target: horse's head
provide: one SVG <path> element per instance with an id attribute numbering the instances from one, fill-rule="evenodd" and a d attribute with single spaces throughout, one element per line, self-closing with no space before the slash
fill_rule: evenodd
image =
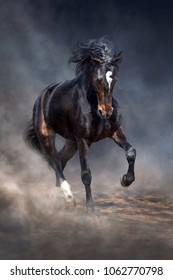
<path id="1" fill-rule="evenodd" d="M 86 78 L 85 82 L 86 84 L 90 83 L 96 92 L 98 104 L 98 112 L 102 118 L 109 118 L 113 112 L 112 101 L 113 89 L 116 82 L 118 78 L 118 65 L 122 58 L 122 52 L 118 53 L 115 53 L 113 47 L 112 43 L 108 40 L 104 38 L 97 40 L 92 40 L 85 44 L 80 44 L 76 50 L 74 50 L 73 55 L 69 60 L 69 62 L 77 63 L 75 69 L 77 74 L 81 73 L 85 73 L 84 77 Z"/>
<path id="2" fill-rule="evenodd" d="M 105 57 L 100 57 L 96 55 L 91 54 L 91 67 L 92 79 L 92 83 L 97 95 L 98 105 L 98 111 L 101 117 L 104 118 L 109 118 L 112 114 L 113 111 L 112 102 L 113 89 L 115 84 L 118 79 L 118 65 L 121 60 L 122 56 L 122 52 L 121 52 L 117 54 L 112 55 L 114 56 L 105 55 Z"/>

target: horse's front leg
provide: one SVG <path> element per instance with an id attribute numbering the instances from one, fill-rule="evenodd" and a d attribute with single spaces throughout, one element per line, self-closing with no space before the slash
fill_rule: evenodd
<path id="1" fill-rule="evenodd" d="M 81 178 L 83 183 L 85 187 L 86 193 L 86 201 L 87 209 L 90 210 L 94 210 L 94 205 L 92 197 L 91 188 L 91 178 L 92 180 L 91 174 L 90 167 L 89 169 L 87 156 L 89 148 L 89 146 L 85 139 L 81 139 L 77 141 L 78 145 L 79 155 L 81 167 Z"/>
<path id="2" fill-rule="evenodd" d="M 128 169 L 127 174 L 123 175 L 122 179 L 121 180 L 121 185 L 125 187 L 127 187 L 135 180 L 134 167 L 136 155 L 136 150 L 128 143 L 125 135 L 123 132 L 123 131 L 122 127 L 119 127 L 115 132 L 112 137 L 112 138 L 118 145 L 124 149 L 127 161 L 128 161 Z"/>

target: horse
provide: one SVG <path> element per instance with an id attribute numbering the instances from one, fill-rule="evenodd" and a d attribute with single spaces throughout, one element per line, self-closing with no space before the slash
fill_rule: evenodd
<path id="1" fill-rule="evenodd" d="M 42 156 L 48 163 L 51 168 L 55 171 L 56 177 L 56 185 L 61 188 L 62 193 L 66 201 L 75 205 L 75 200 L 71 188 L 64 175 L 63 171 L 67 163 L 75 154 L 78 150 L 81 169 L 81 179 L 85 187 L 86 197 L 86 205 L 88 210 L 94 211 L 94 203 L 91 190 L 91 172 L 88 161 L 88 152 L 91 144 L 108 137 L 111 139 L 123 149 L 128 163 L 128 169 L 126 174 L 124 174 L 120 180 L 122 187 L 128 187 L 135 180 L 134 167 L 136 155 L 136 151 L 127 140 L 122 127 L 122 116 L 119 105 L 113 96 L 113 89 L 118 79 L 119 65 L 122 59 L 122 52 L 115 52 L 112 42 L 104 38 L 90 40 L 85 43 L 81 43 L 73 49 L 72 55 L 69 59 L 69 63 L 74 63 L 75 76 L 74 79 L 52 84 L 45 88 L 37 99 L 33 107 L 33 115 L 32 119 L 28 124 L 24 133 L 24 139 L 27 145 Z M 56 134 L 62 136 L 66 141 L 62 149 L 58 150 L 55 144 L 55 140 Z"/>

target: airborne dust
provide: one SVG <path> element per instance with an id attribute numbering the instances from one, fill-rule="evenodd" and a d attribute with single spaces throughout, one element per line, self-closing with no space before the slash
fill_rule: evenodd
<path id="1" fill-rule="evenodd" d="M 164 7 L 154 1 L 148 1 L 148 5 L 140 4 L 135 0 L 130 7 L 128 1 L 109 1 L 106 6 L 104 1 L 93 1 L 90 5 L 82 1 L 33 1 L 29 0 L 19 1 L 0 1 L 1 34 L 0 55 L 0 120 L 0 223 L 0 259 L 173 259 L 173 190 L 172 186 L 173 152 L 172 146 L 173 132 L 172 128 L 173 118 L 172 70 L 173 52 L 173 40 L 171 34 L 172 16 L 168 1 L 164 1 Z M 124 127 L 128 140 L 137 150 L 136 173 L 136 181 L 131 187 L 123 189 L 120 184 L 120 178 L 126 171 L 127 165 L 123 151 L 110 140 L 105 140 L 93 145 L 90 150 L 89 159 L 93 177 L 93 193 L 96 209 L 96 215 L 90 217 L 85 211 L 85 191 L 80 179 L 80 168 L 77 154 L 67 165 L 65 174 L 72 187 L 77 203 L 77 209 L 68 209 L 55 187 L 55 176 L 40 157 L 27 149 L 22 139 L 22 134 L 26 124 L 31 117 L 33 103 L 43 88 L 54 82 L 73 78 L 72 67 L 66 66 L 73 45 L 79 41 L 102 36 L 110 35 L 117 51 L 123 50 L 123 61 L 120 67 L 120 76 L 114 93 L 123 113 Z M 62 146 L 63 139 L 57 139 L 57 149 Z"/>

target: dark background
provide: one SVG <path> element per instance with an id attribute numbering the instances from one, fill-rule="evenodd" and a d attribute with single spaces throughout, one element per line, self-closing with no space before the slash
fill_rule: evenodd
<path id="1" fill-rule="evenodd" d="M 173 193 L 172 186 L 173 154 L 172 144 L 173 132 L 172 128 L 173 114 L 172 106 L 173 100 L 173 70 L 173 9 L 170 1 L 149 1 L 145 0 L 119 1 L 114 0 L 98 1 L 38 0 L 0 1 L 0 152 L 0 181 L 1 203 L 2 207 L 1 218 L 4 222 L 4 228 L 7 223 L 7 216 L 14 224 L 29 219 L 32 224 L 34 214 L 30 210 L 36 202 L 40 211 L 44 208 L 48 212 L 55 211 L 50 204 L 55 205 L 54 196 L 54 188 L 55 178 L 47 166 L 37 155 L 26 149 L 22 139 L 22 134 L 26 124 L 31 117 L 33 103 L 44 87 L 51 83 L 74 78 L 73 67 L 66 65 L 73 46 L 78 42 L 107 35 L 112 40 L 117 51 L 123 51 L 123 60 L 120 66 L 120 75 L 114 94 L 122 110 L 124 127 L 129 141 L 137 150 L 136 173 L 136 181 L 130 189 L 125 194 L 154 193 L 158 194 L 163 193 L 168 197 L 172 197 Z M 127 165 L 123 151 L 109 140 L 105 140 L 91 146 L 90 163 L 93 175 L 93 192 L 99 193 L 104 192 L 109 193 L 120 189 L 119 179 L 126 171 Z M 78 156 L 76 156 L 68 166 L 65 173 L 73 188 L 84 196 L 84 190 L 81 186 Z M 62 138 L 57 144 L 62 144 Z M 6 256 L 10 258 L 10 254 Z"/>

